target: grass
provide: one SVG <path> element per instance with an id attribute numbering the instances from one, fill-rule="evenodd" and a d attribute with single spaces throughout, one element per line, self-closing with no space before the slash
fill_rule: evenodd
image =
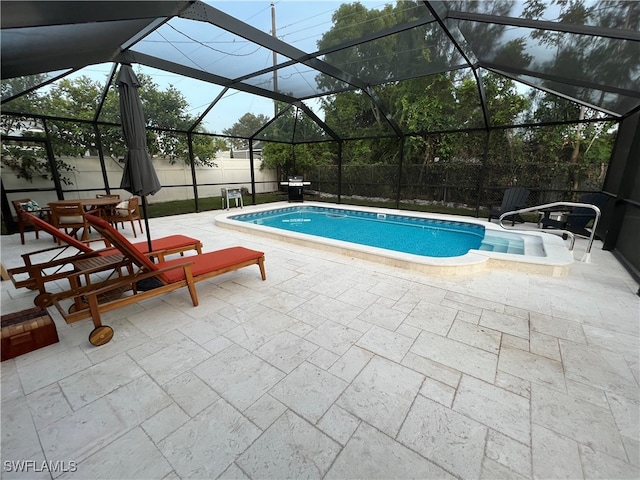
<path id="1" fill-rule="evenodd" d="M 194 199 L 190 199 L 150 204 L 147 210 L 149 218 L 169 216 L 195 212 Z M 207 211 L 222 210 L 222 197 L 215 197 L 199 198 L 198 202 L 200 212 Z M 269 193 L 267 194 L 260 194 L 256 195 L 256 204 L 269 203 L 286 200 L 286 195 L 279 193 Z M 244 199 L 250 201 L 250 197 Z"/>

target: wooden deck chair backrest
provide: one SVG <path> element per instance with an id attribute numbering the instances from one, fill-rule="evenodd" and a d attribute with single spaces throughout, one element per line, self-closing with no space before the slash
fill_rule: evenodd
<path id="1" fill-rule="evenodd" d="M 123 235 L 104 220 L 93 215 L 86 215 L 87 222 L 99 232 L 102 237 L 106 239 L 126 257 L 144 271 L 159 271 L 158 266 L 154 263 L 131 244 Z M 168 277 L 164 274 L 158 274 L 164 283 L 170 283 Z"/>
<path id="2" fill-rule="evenodd" d="M 86 244 L 67 234 L 64 231 L 60 230 L 49 223 L 27 212 L 23 212 L 23 218 L 34 225 L 36 227 L 50 234 L 55 238 L 60 240 L 77 249 L 84 253 L 90 253 L 95 251 Z"/>

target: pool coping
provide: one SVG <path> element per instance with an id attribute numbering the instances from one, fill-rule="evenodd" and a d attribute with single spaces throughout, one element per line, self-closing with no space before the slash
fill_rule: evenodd
<path id="1" fill-rule="evenodd" d="M 504 269 L 559 277 L 567 275 L 570 266 L 574 261 L 573 255 L 560 237 L 542 232 L 515 228 L 504 229 L 483 219 L 462 216 L 373 207 L 367 207 L 321 202 L 278 202 L 235 209 L 218 214 L 215 218 L 216 225 L 238 231 L 256 233 L 274 239 L 303 246 L 319 249 L 409 270 L 438 275 L 460 275 L 476 273 L 486 269 Z M 480 225 L 490 230 L 540 237 L 546 257 L 497 252 L 473 250 L 462 256 L 443 258 L 416 255 L 326 238 L 233 220 L 228 218 L 245 213 L 254 213 L 296 206 L 306 206 L 345 209 L 366 212 L 417 217 L 468 223 Z"/>

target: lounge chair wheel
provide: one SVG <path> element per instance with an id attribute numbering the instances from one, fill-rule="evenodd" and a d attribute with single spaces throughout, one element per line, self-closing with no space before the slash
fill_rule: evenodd
<path id="1" fill-rule="evenodd" d="M 34 304 L 39 307 L 41 308 L 45 308 L 51 305 L 52 303 L 52 295 L 49 293 L 45 292 L 37 295 L 34 299 Z"/>
<path id="2" fill-rule="evenodd" d="M 111 327 L 103 325 L 95 328 L 89 335 L 89 340 L 91 344 L 95 346 L 99 346 L 103 345 L 107 343 L 112 339 L 114 331 Z"/>

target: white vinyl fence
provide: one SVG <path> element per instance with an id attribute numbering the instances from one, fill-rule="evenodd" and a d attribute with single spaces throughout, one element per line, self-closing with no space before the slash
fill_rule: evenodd
<path id="1" fill-rule="evenodd" d="M 250 163 L 248 159 L 240 158 L 230 158 L 228 152 L 219 152 L 215 160 L 217 167 L 195 167 L 199 198 L 219 196 L 221 187 L 245 188 L 252 194 Z M 74 167 L 72 172 L 61 172 L 61 176 L 68 178 L 72 185 L 62 185 L 65 192 L 65 199 L 84 198 L 93 197 L 97 193 L 105 191 L 99 156 L 63 158 L 64 162 Z M 181 162 L 172 165 L 166 158 L 154 158 L 153 163 L 160 182 L 163 186 L 162 190 L 147 198 L 149 204 L 178 200 L 194 199 L 191 167 Z M 34 177 L 33 182 L 18 178 L 16 173 L 3 166 L 2 171 L 2 180 L 6 190 L 19 189 L 53 189 L 53 181 Z M 279 189 L 275 170 L 260 170 L 260 160 L 256 159 L 254 167 L 255 186 L 256 193 L 272 192 Z M 109 158 L 104 158 L 111 193 L 120 194 L 122 198 L 128 198 L 131 194 L 119 188 L 124 164 Z M 42 205 L 57 200 L 55 191 L 45 192 L 30 191 L 23 193 L 8 193 L 8 201 L 28 197 Z M 66 190 L 93 190 L 92 191 L 70 192 Z"/>

